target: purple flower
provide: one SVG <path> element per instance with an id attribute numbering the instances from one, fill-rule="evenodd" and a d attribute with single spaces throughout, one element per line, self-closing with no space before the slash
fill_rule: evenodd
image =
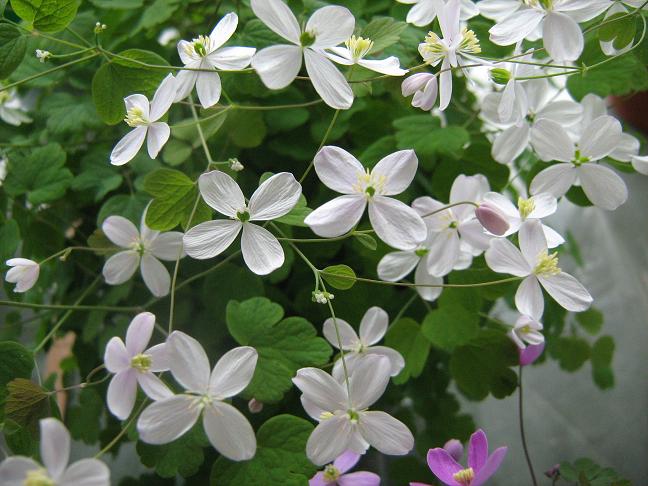
<path id="1" fill-rule="evenodd" d="M 520 359 L 520 366 L 526 366 L 533 363 L 540 357 L 543 352 L 545 347 L 545 342 L 535 345 L 530 345 L 523 349 L 519 349 Z"/>
<path id="2" fill-rule="evenodd" d="M 369 472 L 362 471 L 348 474 L 345 473 L 353 468 L 358 462 L 361 456 L 351 451 L 347 451 L 342 454 L 331 464 L 327 465 L 323 471 L 317 472 L 315 476 L 309 480 L 309 486 L 331 486 L 335 485 L 342 486 L 378 486 L 380 483 L 380 477 L 376 474 Z"/>
<path id="3" fill-rule="evenodd" d="M 483 484 L 497 471 L 507 452 L 507 447 L 501 447 L 494 451 L 492 455 L 488 456 L 488 442 L 485 433 L 480 429 L 471 435 L 468 450 L 468 467 L 464 468 L 455 460 L 449 451 L 444 448 L 429 449 L 427 458 L 428 464 L 434 475 L 445 484 L 449 486 L 479 486 Z M 410 483 L 411 486 L 423 485 L 421 483 Z M 453 447 L 454 453 L 457 447 Z"/>

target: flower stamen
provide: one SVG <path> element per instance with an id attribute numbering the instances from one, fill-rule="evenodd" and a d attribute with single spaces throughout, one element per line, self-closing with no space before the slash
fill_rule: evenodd
<path id="1" fill-rule="evenodd" d="M 562 272 L 558 265 L 558 253 L 549 254 L 547 250 L 544 250 L 538 255 L 537 260 L 537 264 L 533 272 L 536 276 L 553 276 Z"/>

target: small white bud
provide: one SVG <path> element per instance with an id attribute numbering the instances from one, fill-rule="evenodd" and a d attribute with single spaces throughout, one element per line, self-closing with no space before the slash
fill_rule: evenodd
<path id="1" fill-rule="evenodd" d="M 252 398 L 248 403 L 248 408 L 250 412 L 256 414 L 256 413 L 260 413 L 263 409 L 264 405 L 262 402 L 256 400 L 256 399 Z"/>
<path id="2" fill-rule="evenodd" d="M 244 165 L 236 158 L 232 158 L 228 160 L 230 167 L 230 169 L 236 172 L 240 172 L 240 171 L 244 170 Z"/>
<path id="3" fill-rule="evenodd" d="M 38 49 L 37 48 L 35 52 L 37 57 L 41 63 L 44 63 L 50 59 L 52 55 L 51 52 L 44 50 Z"/>

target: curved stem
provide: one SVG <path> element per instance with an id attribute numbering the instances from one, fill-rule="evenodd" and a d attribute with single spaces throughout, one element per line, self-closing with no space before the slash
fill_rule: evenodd
<path id="1" fill-rule="evenodd" d="M 52 73 L 66 68 L 79 63 L 92 59 L 100 55 L 96 52 L 92 54 L 79 59 L 74 60 L 56 67 L 46 70 L 10 84 L 4 86 L 0 86 L 0 92 L 1 92 L 20 85 L 30 81 L 47 75 Z"/>
<path id="2" fill-rule="evenodd" d="M 111 449 L 125 435 L 132 424 L 136 418 L 137 418 L 148 402 L 148 399 L 145 399 L 136 411 L 127 422 L 120 431 L 106 446 L 97 453 L 94 457 L 96 459 L 100 457 Z"/>
<path id="3" fill-rule="evenodd" d="M 520 364 L 519 369 L 519 399 L 518 403 L 519 419 L 520 431 L 521 439 L 526 460 L 532 480 L 533 486 L 538 486 L 538 485 L 534 470 L 529 453 L 526 441 L 524 426 L 523 413 L 523 398 L 522 375 L 522 367 Z"/>
<path id="4" fill-rule="evenodd" d="M 461 205 L 472 205 L 477 208 L 480 206 L 476 203 L 472 201 L 460 201 L 460 202 L 449 204 L 439 209 L 423 215 L 420 217 L 424 218 L 437 214 L 453 207 Z"/>
<path id="5" fill-rule="evenodd" d="M 341 110 L 336 110 L 327 129 L 321 142 L 316 152 L 316 155 L 325 144 L 336 122 L 338 117 Z M 305 171 L 300 178 L 299 181 L 300 184 L 305 180 L 312 168 L 314 164 L 314 157 L 308 166 Z"/>
<path id="6" fill-rule="evenodd" d="M 0 300 L 0 306 L 38 309 L 57 310 L 89 311 L 125 312 L 140 312 L 142 308 L 133 306 L 129 307 L 93 305 L 83 305 L 71 304 L 67 305 L 61 304 L 40 304 L 14 301 Z"/>
<path id="7" fill-rule="evenodd" d="M 424 288 L 470 288 L 490 286 L 503 284 L 521 280 L 523 277 L 511 277 L 499 280 L 469 284 L 419 284 L 403 282 L 391 282 L 358 277 L 337 274 L 329 276 L 335 277 L 337 279 L 343 279 L 366 283 L 402 287 L 415 288 L 419 287 Z M 323 270 L 319 270 L 320 275 L 330 275 Z"/>

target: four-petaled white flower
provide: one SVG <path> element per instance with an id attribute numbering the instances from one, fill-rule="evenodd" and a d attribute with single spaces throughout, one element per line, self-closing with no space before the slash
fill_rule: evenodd
<path id="1" fill-rule="evenodd" d="M 298 201 L 301 194 L 301 186 L 291 173 L 284 172 L 273 175 L 261 184 L 251 197 L 248 205 L 238 184 L 228 175 L 220 171 L 213 171 L 201 175 L 199 179 L 199 188 L 204 201 L 215 210 L 229 218 L 204 222 L 190 229 L 184 236 L 184 247 L 187 254 L 196 259 L 206 259 L 215 257 L 227 249 L 242 231 L 241 248 L 244 260 L 251 271 L 259 275 L 267 275 L 284 264 L 284 252 L 276 237 L 263 227 L 252 223 L 252 221 L 268 221 L 282 217 L 291 211 Z"/>
<path id="2" fill-rule="evenodd" d="M 29 123 L 33 120 L 26 114 L 27 108 L 25 104 L 17 94 L 16 89 L 6 89 L 1 91 L 0 92 L 0 119 L 9 124 L 15 126 L 19 126 L 24 123 Z M 0 82 L 0 89 L 4 88 Z"/>
<path id="3" fill-rule="evenodd" d="M 303 30 L 289 7 L 282 0 L 251 0 L 251 7 L 254 13 L 273 31 L 293 45 L 275 45 L 260 50 L 252 60 L 252 66 L 257 72 L 266 86 L 271 89 L 282 89 L 289 85 L 296 77 L 301 69 L 303 56 L 308 75 L 315 89 L 327 105 L 337 109 L 349 109 L 353 102 L 353 93 L 348 83 L 342 74 L 326 56 L 325 49 L 334 47 L 350 38 L 355 28 L 355 20 L 351 12 L 346 8 L 338 6 L 327 6 L 314 11 Z"/>
<path id="4" fill-rule="evenodd" d="M 383 74 L 394 76 L 402 76 L 407 73 L 407 70 L 401 68 L 399 59 L 393 56 L 380 60 L 373 60 L 365 59 L 365 56 L 369 54 L 374 46 L 374 42 L 370 39 L 353 35 L 348 39 L 344 41 L 345 47 L 330 47 L 326 53 L 327 57 L 338 64 L 349 66 L 356 64 L 370 70 Z"/>
<path id="5" fill-rule="evenodd" d="M 150 104 L 147 97 L 141 94 L 133 94 L 124 99 L 127 114 L 124 120 L 133 129 L 120 140 L 114 148 L 110 156 L 111 164 L 116 165 L 124 165 L 134 158 L 146 140 L 148 153 L 152 159 L 156 158 L 159 152 L 169 139 L 170 133 L 170 128 L 167 123 L 158 121 L 166 114 L 173 102 L 177 91 L 177 79 L 170 73 L 162 82 L 156 91 Z"/>
<path id="6" fill-rule="evenodd" d="M 167 232 L 163 233 L 149 229 L 145 222 L 146 210 L 142 216 L 139 232 L 132 222 L 121 216 L 109 216 L 102 225 L 102 230 L 109 240 L 118 246 L 126 249 L 111 256 L 105 263 L 103 269 L 103 275 L 107 283 L 111 285 L 119 285 L 130 279 L 139 266 L 142 277 L 146 285 L 154 296 L 162 297 L 168 294 L 170 286 L 170 276 L 168 270 L 159 260 L 174 261 L 185 256 L 182 247 L 182 232 Z"/>
<path id="7" fill-rule="evenodd" d="M 508 333 L 510 337 L 521 350 L 525 349 L 527 344 L 532 345 L 539 345 L 544 343 L 545 339 L 542 333 L 543 327 L 542 323 L 537 319 L 527 315 L 521 315 L 517 320 L 515 324 Z"/>
<path id="8" fill-rule="evenodd" d="M 248 47 L 222 47 L 232 36 L 238 26 L 238 16 L 234 13 L 229 13 L 220 20 L 209 36 L 200 36 L 189 42 L 182 39 L 177 46 L 179 55 L 186 68 L 191 68 L 179 72 L 177 76 L 177 93 L 175 97 L 176 102 L 186 98 L 191 92 L 195 85 L 201 105 L 205 108 L 209 108 L 219 101 L 221 94 L 221 79 L 215 69 L 224 70 L 238 70 L 243 69 L 249 65 L 257 49 Z M 198 71 L 193 69 L 210 70 L 214 68 L 214 72 Z"/>
<path id="9" fill-rule="evenodd" d="M 341 349 L 344 353 L 344 361 L 348 372 L 352 374 L 359 363 L 368 356 L 373 355 L 384 356 L 389 359 L 391 367 L 391 376 L 397 376 L 405 365 L 404 359 L 398 351 L 385 346 L 373 346 L 385 336 L 389 322 L 388 314 L 381 308 L 374 306 L 367 310 L 360 323 L 359 336 L 347 322 L 338 318 L 328 318 L 323 324 L 323 333 L 326 339 L 336 348 L 340 349 L 335 323 L 340 335 Z M 335 364 L 333 374 L 338 375 L 343 369 L 342 359 L 338 359 Z"/>
<path id="10" fill-rule="evenodd" d="M 383 394 L 390 380 L 391 366 L 389 359 L 383 356 L 371 355 L 361 361 L 350 376 L 348 388 L 330 375 L 318 368 L 301 368 L 293 379 L 293 383 L 302 391 L 302 402 L 307 413 L 319 423 L 308 439 L 306 450 L 308 458 L 315 464 L 321 466 L 331 462 L 347 449 L 362 455 L 370 445 L 384 454 L 393 455 L 405 455 L 413 448 L 414 438 L 406 425 L 385 412 L 368 410 Z"/>
<path id="11" fill-rule="evenodd" d="M 609 116 L 600 116 L 587 125 L 584 129 L 577 144 L 573 142 L 566 131 L 558 124 L 549 120 L 542 120 L 536 124 L 541 125 L 541 129 L 532 133 L 532 144 L 541 159 L 547 161 L 555 160 L 559 162 L 543 170 L 535 176 L 530 185 L 531 194 L 547 192 L 557 197 L 563 196 L 572 186 L 578 182 L 588 198 L 594 205 L 607 210 L 614 210 L 627 201 L 628 192 L 624 181 L 611 169 L 596 163 L 612 153 L 617 147 L 622 137 L 622 127 L 618 120 Z"/>
<path id="12" fill-rule="evenodd" d="M 495 239 L 491 241 L 490 247 L 486 252 L 485 256 L 488 266 L 493 270 L 500 273 L 505 273 L 524 278 L 517 290 L 515 297 L 516 306 L 519 312 L 538 320 L 542 317 L 544 307 L 544 303 L 541 285 L 559 305 L 570 311 L 579 312 L 586 310 L 592 302 L 592 297 L 584 287 L 572 276 L 562 271 L 559 267 L 558 257 L 557 253 L 549 254 L 547 243 L 541 224 L 536 220 L 529 220 L 520 228 L 519 235 L 520 250 L 507 239 Z"/>
<path id="13" fill-rule="evenodd" d="M 69 432 L 59 420 L 52 418 L 40 419 L 40 454 L 43 462 L 43 466 L 29 457 L 19 456 L 7 457 L 0 465 L 0 484 L 6 486 L 110 486 L 110 471 L 104 463 L 94 458 L 83 459 L 73 463 L 68 467 L 71 441 Z"/>
<path id="14" fill-rule="evenodd" d="M 382 159 L 371 169 L 365 169 L 357 159 L 341 148 L 327 145 L 316 154 L 314 161 L 314 166 L 319 178 L 327 187 L 343 195 L 332 200 L 315 210 L 305 218 L 305 223 L 318 235 L 324 237 L 337 237 L 351 230 L 360 220 L 367 205 L 371 223 L 378 237 L 389 245 L 397 249 L 408 250 L 416 248 L 427 236 L 426 226 L 421 218 L 412 208 L 392 197 L 405 191 L 414 178 L 418 165 L 418 160 L 413 150 L 398 151 Z"/>
<path id="15" fill-rule="evenodd" d="M 37 263 L 31 260 L 23 258 L 15 258 L 7 260 L 6 265 L 10 267 L 5 276 L 7 282 L 16 284 L 13 292 L 21 293 L 26 292 L 34 286 L 38 279 L 40 271 L 40 265 Z"/>
<path id="16" fill-rule="evenodd" d="M 487 233 L 475 216 L 475 207 L 472 203 L 477 203 L 489 189 L 488 180 L 482 175 L 468 176 L 461 174 L 455 180 L 451 188 L 449 205 L 454 207 L 444 209 L 447 205 L 435 200 L 428 196 L 417 198 L 412 204 L 413 208 L 423 217 L 430 231 L 434 235 L 428 245 L 427 269 L 430 274 L 439 277 L 445 276 L 454 269 L 465 268 L 466 253 L 476 257 L 487 249 L 492 236 Z"/>
<path id="17" fill-rule="evenodd" d="M 149 397 L 155 400 L 160 400 L 171 396 L 172 392 L 166 386 L 154 373 L 168 370 L 165 348 L 165 344 L 159 344 L 147 349 L 155 324 L 155 316 L 148 312 L 143 312 L 134 317 L 127 330 L 125 342 L 119 337 L 114 337 L 107 343 L 104 358 L 106 369 L 114 375 L 109 384 L 107 394 L 107 405 L 112 414 L 124 421 L 131 413 L 136 399 L 138 383 Z"/>
<path id="18" fill-rule="evenodd" d="M 444 0 L 397 0 L 399 3 L 415 5 L 409 11 L 406 18 L 406 22 L 421 27 L 428 25 L 433 22 L 436 17 L 439 10 L 444 7 Z M 461 19 L 466 20 L 478 15 L 479 11 L 476 5 L 470 0 L 461 0 Z"/>
<path id="19" fill-rule="evenodd" d="M 198 341 L 179 331 L 173 331 L 166 341 L 166 350 L 169 368 L 175 380 L 185 389 L 185 393 L 174 395 L 151 404 L 143 411 L 138 420 L 137 427 L 141 440 L 151 444 L 164 444 L 174 441 L 192 428 L 201 416 L 204 429 L 210 442 L 219 453 L 232 460 L 239 461 L 251 459 L 256 452 L 256 440 L 253 428 L 243 414 L 225 400 L 236 395 L 245 389 L 253 377 L 258 355 L 255 349 L 250 347 L 240 347 L 232 349 L 223 355 L 210 373 L 209 360 L 203 348 Z"/>
<path id="20" fill-rule="evenodd" d="M 431 111 L 435 105 L 438 93 L 438 85 L 437 76 L 429 73 L 416 73 L 403 81 L 401 88 L 403 97 L 407 97 L 414 95 L 411 103 L 413 107 L 418 108 L 424 111 Z"/>

